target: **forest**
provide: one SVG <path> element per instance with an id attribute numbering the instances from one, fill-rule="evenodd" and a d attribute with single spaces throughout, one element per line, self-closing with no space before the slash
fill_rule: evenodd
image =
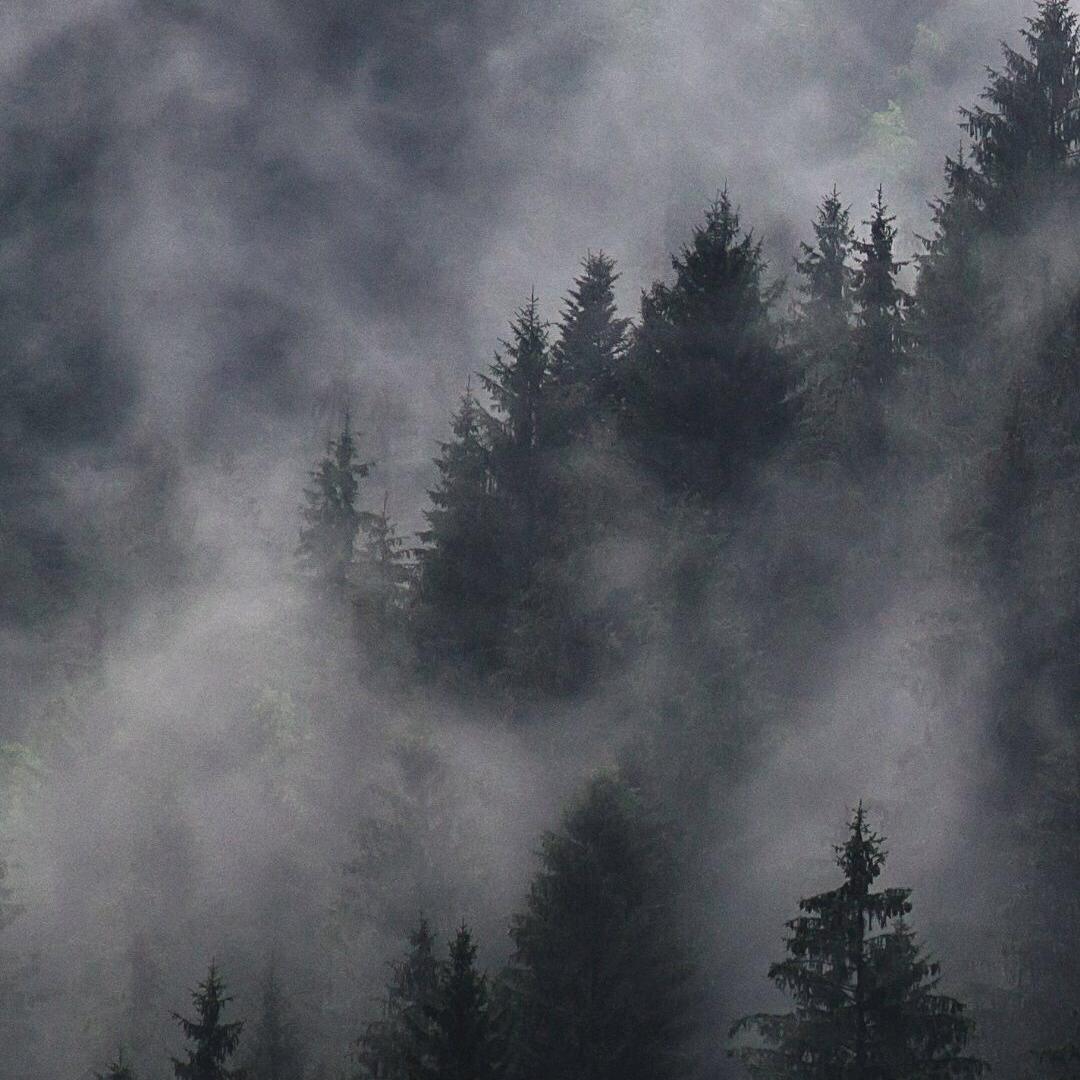
<path id="1" fill-rule="evenodd" d="M 279 370 L 286 331 L 258 302 L 235 297 L 267 366 L 220 368 L 198 394 L 201 426 L 181 453 L 175 427 L 124 421 L 142 395 L 169 417 L 181 391 L 104 349 L 99 295 L 71 287 L 83 249 L 117 244 L 113 219 L 80 214 L 93 189 L 72 152 L 10 127 L 4 142 L 20 164 L 0 185 L 9 285 L 0 286 L 0 656 L 0 1080 L 704 1080 L 1035 1080 L 1080 1078 L 1080 17 L 1066 0 L 1039 0 L 967 106 L 923 230 L 905 236 L 884 179 L 864 206 L 830 183 L 783 266 L 723 178 L 631 314 L 619 262 L 601 247 L 585 251 L 554 308 L 526 284 L 489 361 L 474 359 L 430 441 L 415 512 L 392 484 L 416 463 L 394 464 L 396 410 L 348 380 L 333 382 L 298 438 L 240 415 Z M 195 452 L 213 414 L 231 433 L 224 452 Z M 48 218 L 50 244 L 24 242 L 20 221 Z M 289 510 L 279 529 L 263 506 L 272 488 Z M 248 137 L 237 123 L 215 154 Z M 388 271 L 389 290 L 417 284 Z"/>

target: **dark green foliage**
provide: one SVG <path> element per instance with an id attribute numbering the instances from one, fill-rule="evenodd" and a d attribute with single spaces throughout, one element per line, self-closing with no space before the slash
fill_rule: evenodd
<path id="1" fill-rule="evenodd" d="M 795 263 L 800 279 L 800 297 L 791 334 L 797 377 L 795 396 L 799 406 L 799 422 L 811 455 L 818 456 L 843 449 L 851 421 L 854 352 L 852 339 L 855 275 L 851 262 L 855 241 L 849 215 L 835 186 L 822 202 L 814 225 L 815 244 L 801 243 L 801 256 Z"/>
<path id="2" fill-rule="evenodd" d="M 965 372 L 969 363 L 969 354 L 976 349 L 989 313 L 985 293 L 981 246 L 982 216 L 978 191 L 978 180 L 962 151 L 956 159 L 946 158 L 946 193 L 932 204 L 934 231 L 931 237 L 922 240 L 923 250 L 917 257 L 918 277 L 909 326 L 915 344 L 954 374 Z"/>
<path id="3" fill-rule="evenodd" d="M 494 1042 L 489 1013 L 489 997 L 486 977 L 476 968 L 476 948 L 467 927 L 462 926 L 450 944 L 448 961 L 441 967 L 438 986 L 430 1013 L 432 1023 L 429 1074 L 434 1080 L 489 1080 L 494 1074 Z"/>
<path id="4" fill-rule="evenodd" d="M 855 243 L 859 256 L 854 293 L 857 309 L 855 340 L 858 355 L 857 379 L 869 402 L 877 401 L 903 361 L 905 350 L 904 310 L 908 297 L 897 283 L 897 275 L 905 264 L 895 259 L 894 246 L 896 237 L 895 218 L 888 213 L 880 187 L 869 219 L 865 224 L 869 229 L 869 238 Z"/>
<path id="5" fill-rule="evenodd" d="M 355 558 L 355 600 L 358 630 L 361 641 L 378 659 L 388 663 L 400 656 L 412 571 L 405 543 L 388 513 L 389 496 L 385 496 L 380 512 L 362 512 L 360 541 Z"/>
<path id="6" fill-rule="evenodd" d="M 739 1047 L 734 1052 L 754 1076 L 774 1080 L 785 1078 L 873 1078 L 976 1077 L 985 1069 L 982 1062 L 963 1053 L 973 1027 L 960 1002 L 937 992 L 939 966 L 926 958 L 904 920 L 911 910 L 909 889 L 871 890 L 886 861 L 881 838 L 868 827 L 861 804 L 853 816 L 847 841 L 835 849 L 845 881 L 836 889 L 799 901 L 802 914 L 788 923 L 787 958 L 770 966 L 769 978 L 795 1001 L 794 1013 L 749 1015 L 735 1025 L 732 1035 L 755 1032 L 765 1045 Z"/>
<path id="7" fill-rule="evenodd" d="M 247 1049 L 243 1074 L 244 1080 L 302 1080 L 304 1073 L 304 1054 L 289 1007 L 278 980 L 275 968 L 271 963 L 263 980 L 260 1012 Z"/>
<path id="8" fill-rule="evenodd" d="M 777 348 L 777 334 L 769 314 L 778 290 L 764 284 L 765 264 L 758 241 L 741 229 L 738 213 L 725 192 L 708 209 L 705 224 L 695 229 L 691 241 L 672 262 L 676 277 L 671 286 L 658 282 L 642 298 L 641 321 L 635 335 L 626 385 L 625 435 L 637 459 L 673 496 L 690 495 L 711 499 L 738 491 L 750 478 L 752 467 L 774 451 L 788 427 L 787 382 Z"/>
<path id="9" fill-rule="evenodd" d="M 244 1021 L 225 1022 L 222 1014 L 232 998 L 226 995 L 226 986 L 218 972 L 215 964 L 211 962 L 206 979 L 191 993 L 196 1018 L 188 1019 L 174 1012 L 173 1016 L 192 1046 L 186 1051 L 186 1060 L 172 1058 L 175 1076 L 180 1080 L 242 1080 L 242 1070 L 228 1068 L 226 1064 L 237 1050 Z"/>
<path id="10" fill-rule="evenodd" d="M 515 947 L 512 976 L 519 1028 L 512 1061 L 515 1074 L 526 1078 L 591 1077 L 595 1080 L 658 1080 L 685 1075 L 690 1067 L 687 1042 L 693 1023 L 689 972 L 675 929 L 670 837 L 646 810 L 636 793 L 616 776 L 600 775 L 589 782 L 585 792 L 565 817 L 559 830 L 543 837 L 540 870 L 530 887 L 525 910 L 513 920 L 511 934 Z"/>
<path id="11" fill-rule="evenodd" d="M 429 528 L 419 535 L 424 546 L 418 551 L 418 593 L 412 621 L 425 667 L 459 666 L 469 672 L 484 674 L 497 666 L 500 646 L 499 633 L 503 612 L 508 599 L 499 566 L 499 508 L 495 501 L 491 451 L 491 422 L 468 387 L 451 422 L 451 439 L 443 443 L 436 464 L 439 482 L 430 493 L 431 505 L 425 513 Z"/>
<path id="12" fill-rule="evenodd" d="M 391 980 L 382 1003 L 380 1016 L 367 1024 L 356 1045 L 354 1052 L 357 1080 L 417 1080 L 430 1072 L 434 1034 L 434 1014 L 439 990 L 440 972 L 434 949 L 434 939 L 425 919 L 421 918 L 418 927 L 409 935 L 409 948 L 405 958 L 393 964 Z"/>
<path id="13" fill-rule="evenodd" d="M 345 597 L 348 593 L 356 538 L 363 519 L 358 504 L 360 481 L 368 475 L 371 463 L 360 462 L 348 412 L 339 438 L 328 441 L 326 454 L 311 475 L 313 483 L 305 492 L 306 505 L 302 511 L 303 523 L 297 553 L 301 567 L 320 593 L 329 596 Z"/>
<path id="14" fill-rule="evenodd" d="M 984 185 L 983 194 L 993 206 L 1000 224 L 1017 219 L 1033 193 L 1053 191 L 1080 140 L 1080 111 L 1076 106 L 1080 91 L 1080 45 L 1077 34 L 1077 19 L 1067 0 L 1042 0 L 1023 33 L 1028 52 L 1027 57 L 1004 45 L 1004 70 L 990 72 L 990 82 L 982 97 L 986 104 L 962 111 L 973 141 L 974 161 Z"/>
<path id="15" fill-rule="evenodd" d="M 564 302 L 558 337 L 551 351 L 550 375 L 551 414 L 547 419 L 550 441 L 560 444 L 586 435 L 593 426 L 611 422 L 620 405 L 630 321 L 618 317 L 614 297 L 614 285 L 618 278 L 613 259 L 601 252 L 586 255 L 580 273 Z"/>

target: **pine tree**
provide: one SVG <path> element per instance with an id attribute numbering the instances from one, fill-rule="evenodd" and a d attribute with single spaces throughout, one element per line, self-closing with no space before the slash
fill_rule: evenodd
<path id="1" fill-rule="evenodd" d="M 328 441 L 326 454 L 311 474 L 313 485 L 304 491 L 306 504 L 302 511 L 303 523 L 297 553 L 301 568 L 313 581 L 317 590 L 324 595 L 343 597 L 348 596 L 357 535 L 364 518 L 358 504 L 361 480 L 368 476 L 372 464 L 360 461 L 347 411 L 339 438 Z"/>
<path id="2" fill-rule="evenodd" d="M 554 400 L 548 424 L 551 442 L 562 443 L 584 436 L 592 425 L 610 422 L 619 407 L 630 321 L 617 316 L 613 287 L 618 278 L 613 259 L 600 252 L 588 254 L 582 263 L 582 273 L 577 277 L 564 302 L 558 338 L 551 350 L 551 392 Z"/>
<path id="3" fill-rule="evenodd" d="M 795 260 L 796 268 L 801 277 L 802 300 L 799 306 L 799 318 L 815 328 L 833 325 L 840 331 L 849 325 L 852 309 L 853 272 L 849 262 L 855 242 L 855 234 L 850 222 L 850 212 L 843 204 L 835 184 L 819 206 L 817 219 L 813 225 L 815 244 L 800 243 L 801 258 Z"/>
<path id="4" fill-rule="evenodd" d="M 451 421 L 451 439 L 441 444 L 436 464 L 439 482 L 429 493 L 432 506 L 424 513 L 429 527 L 419 535 L 422 545 L 417 553 L 418 571 L 416 600 L 411 618 L 422 664 L 429 670 L 465 670 L 482 675 L 498 667 L 501 620 L 506 600 L 503 578 L 499 569 L 498 521 L 491 456 L 491 422 L 468 386 Z"/>
<path id="5" fill-rule="evenodd" d="M 527 1080 L 551 1077 L 590 1077 L 594 1080 L 661 1080 L 686 1075 L 692 1007 L 689 971 L 674 929 L 669 838 L 644 807 L 635 792 L 615 776 L 601 775 L 590 781 L 582 798 L 568 811 L 559 830 L 543 837 L 541 868 L 531 884 L 524 912 L 514 918 L 511 934 L 515 947 L 511 979 L 519 1018 L 513 1070 Z"/>
<path id="6" fill-rule="evenodd" d="M 272 962 L 265 973 L 262 989 L 261 1009 L 246 1056 L 243 1074 L 245 1080 L 302 1080 L 305 1071 L 304 1056 L 289 1010 L 277 977 L 275 966 Z"/>
<path id="7" fill-rule="evenodd" d="M 505 449 L 514 452 L 509 468 L 522 467 L 539 444 L 543 428 L 543 411 L 550 366 L 550 356 L 547 325 L 540 316 L 538 300 L 534 292 L 511 321 L 511 339 L 502 343 L 503 351 L 496 353 L 488 374 L 481 376 L 483 384 L 492 396 L 497 411 L 504 417 L 500 431 Z"/>
<path id="8" fill-rule="evenodd" d="M 242 1077 L 241 1070 L 227 1068 L 226 1063 L 237 1049 L 244 1021 L 223 1022 L 222 1017 L 225 1007 L 233 999 L 225 994 L 226 987 L 217 970 L 216 966 L 212 961 L 206 978 L 191 994 L 196 1013 L 196 1019 L 188 1019 L 174 1012 L 173 1017 L 183 1030 L 185 1036 L 193 1045 L 187 1052 L 187 1061 L 172 1058 L 175 1076 L 180 1080 L 227 1080 Z"/>
<path id="9" fill-rule="evenodd" d="M 971 352 L 977 347 L 987 319 L 986 286 L 980 249 L 984 223 L 976 176 L 962 150 L 957 157 L 946 159 L 946 194 L 932 204 L 934 231 L 931 237 L 922 239 L 923 250 L 917 257 L 918 277 L 910 321 L 910 333 L 923 354 L 931 356 L 953 373 L 966 372 Z"/>
<path id="10" fill-rule="evenodd" d="M 794 1013 L 754 1015 L 743 1018 L 732 1028 L 732 1035 L 755 1032 L 765 1045 L 738 1047 L 734 1052 L 753 1076 L 775 1080 L 835 1078 L 839 1080 L 912 1080 L 933 1077 L 977 1077 L 985 1069 L 982 1062 L 963 1053 L 972 1029 L 961 1002 L 937 992 L 939 966 L 923 954 L 905 920 L 911 909 L 910 890 L 901 888 L 872 889 L 885 864 L 884 840 L 870 829 L 861 803 L 851 820 L 847 841 L 835 849 L 844 880 L 838 888 L 800 901 L 801 915 L 788 923 L 787 958 L 770 966 L 769 979 L 795 999 Z"/>
<path id="11" fill-rule="evenodd" d="M 897 276 L 905 264 L 894 258 L 896 230 L 893 224 L 896 217 L 889 215 L 880 186 L 870 220 L 864 223 L 870 228 L 869 239 L 855 244 L 860 255 L 855 288 L 857 311 L 856 339 L 858 351 L 858 378 L 864 391 L 871 400 L 879 398 L 882 391 L 899 369 L 904 356 L 904 312 L 907 296 L 897 283 Z"/>
<path id="12" fill-rule="evenodd" d="M 489 1014 L 489 997 L 486 977 L 476 968 L 476 947 L 467 927 L 462 926 L 450 944 L 448 961 L 443 965 L 432 1010 L 431 1073 L 432 1080 L 489 1080 L 493 1076 L 494 1060 L 493 1038 Z"/>
<path id="13" fill-rule="evenodd" d="M 409 947 L 405 958 L 393 965 L 391 981 L 386 990 L 380 1017 L 368 1023 L 358 1040 L 354 1052 L 357 1080 L 418 1080 L 429 1073 L 433 1062 L 434 1028 L 433 1019 L 439 987 L 439 966 L 434 949 L 435 940 L 425 919 L 421 918 L 417 927 L 409 936 Z"/>
<path id="14" fill-rule="evenodd" d="M 835 186 L 820 205 L 814 226 L 815 244 L 800 243 L 801 257 L 794 261 L 800 280 L 800 295 L 792 331 L 792 343 L 798 379 L 794 395 L 799 405 L 799 424 L 813 454 L 832 449 L 850 427 L 851 387 L 854 359 L 852 339 L 855 276 L 850 260 L 856 242 L 848 213 Z"/>
<path id="15" fill-rule="evenodd" d="M 411 573 L 406 547 L 388 513 L 389 496 L 385 494 L 382 509 L 376 512 L 363 512 L 360 516 L 361 533 L 355 568 L 357 617 L 361 638 L 369 648 L 375 648 L 385 660 L 401 647 L 399 637 L 406 607 Z"/>
<path id="16" fill-rule="evenodd" d="M 1004 70 L 990 72 L 990 83 L 981 96 L 987 105 L 961 110 L 973 141 L 975 163 L 984 186 L 984 196 L 991 201 L 999 219 L 1012 218 L 1014 210 L 1028 202 L 1033 190 L 1055 187 L 1080 142 L 1080 43 L 1076 15 L 1071 11 L 1068 0 L 1042 0 L 1022 34 L 1029 54 L 1025 56 L 1003 44 Z"/>
<path id="17" fill-rule="evenodd" d="M 764 285 L 765 264 L 759 242 L 741 229 L 738 213 L 725 191 L 708 209 L 704 226 L 695 228 L 691 242 L 672 261 L 676 279 L 671 286 L 658 282 L 642 298 L 641 318 L 628 364 L 624 432 L 634 455 L 672 495 L 701 497 L 707 501 L 738 491 L 750 477 L 750 467 L 773 451 L 786 433 L 788 385 L 777 347 L 777 332 L 769 316 L 779 287 Z"/>

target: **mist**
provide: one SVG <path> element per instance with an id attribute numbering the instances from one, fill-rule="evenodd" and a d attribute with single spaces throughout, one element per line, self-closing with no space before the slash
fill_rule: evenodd
<path id="1" fill-rule="evenodd" d="M 949 992 L 993 984 L 986 924 L 1016 884 L 1003 838 L 1041 750 L 1075 738 L 1054 686 L 1025 696 L 1033 732 L 1020 750 L 1001 735 L 1006 605 L 976 583 L 955 549 L 1021 378 L 1076 289 L 1076 235 L 1067 204 L 1010 242 L 1008 258 L 1035 272 L 980 330 L 967 395 L 948 399 L 944 366 L 888 390 L 889 437 L 927 467 L 884 469 L 871 513 L 855 489 L 785 448 L 752 464 L 753 497 L 679 519 L 639 460 L 566 451 L 574 476 L 599 477 L 617 523 L 575 563 L 582 598 L 645 625 L 627 659 L 571 693 L 545 696 L 494 680 L 479 688 L 407 675 L 411 645 L 390 636 L 391 673 L 376 641 L 355 642 L 348 613 L 314 603 L 296 560 L 304 490 L 347 413 L 364 463 L 362 510 L 389 513 L 410 548 L 428 521 L 440 447 L 467 382 L 497 412 L 480 379 L 530 294 L 554 327 L 586 252 L 614 257 L 619 315 L 638 321 L 641 292 L 663 279 L 722 190 L 761 246 L 780 319 L 798 299 L 794 262 L 823 196 L 836 185 L 861 236 L 879 185 L 896 220 L 900 281 L 916 291 L 915 262 L 945 184 L 944 161 L 971 138 L 959 121 L 1033 8 L 1022 0 L 889 2 L 577 0 L 367 3 L 342 0 L 102 0 L 79 4 L 16 0 L 0 13 L 3 383 L 0 395 L 0 643 L 0 849 L 21 914 L 3 936 L 34 974 L 34 1062 L 11 1075 L 90 1077 L 126 1041 L 143 1076 L 162 1074 L 184 1040 L 172 1019 L 214 958 L 227 974 L 238 1012 L 253 1018 L 268 963 L 283 972 L 315 1076 L 339 1076 L 409 931 L 423 914 L 443 942 L 467 921 L 492 972 L 512 957 L 507 928 L 536 871 L 540 840 L 598 769 L 640 774 L 683 835 L 680 915 L 711 986 L 704 998 L 704 1072 L 740 1075 L 725 1054 L 726 1032 L 738 1015 L 777 1004 L 765 974 L 800 899 L 835 882 L 832 848 L 860 799 L 889 843 L 887 881 L 914 888 L 914 923 L 943 963 Z M 1071 503 L 1025 524 L 1023 573 L 1069 564 Z M 828 620 L 779 603 L 788 573 L 823 566 L 837 583 Z M 668 610 L 659 588 L 719 537 L 724 554 L 699 563 L 692 615 Z"/>

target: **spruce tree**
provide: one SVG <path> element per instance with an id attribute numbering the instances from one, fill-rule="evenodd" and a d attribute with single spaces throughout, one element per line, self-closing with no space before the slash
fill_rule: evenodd
<path id="1" fill-rule="evenodd" d="M 226 993 L 226 986 L 212 961 L 206 978 L 191 994 L 195 1010 L 195 1019 L 188 1019 L 177 1013 L 172 1015 L 192 1045 L 186 1052 L 187 1060 L 172 1058 L 174 1073 L 178 1080 L 241 1080 L 242 1070 L 228 1068 L 226 1064 L 237 1050 L 244 1021 L 225 1022 L 222 1018 L 226 1005 L 233 1000 Z"/>
<path id="2" fill-rule="evenodd" d="M 271 962 L 263 979 L 260 1014 L 254 1028 L 245 1059 L 243 1074 L 244 1080 L 302 1080 L 305 1070 L 303 1051 L 285 998 L 278 980 L 275 966 Z"/>
<path id="3" fill-rule="evenodd" d="M 695 229 L 690 243 L 672 261 L 676 280 L 670 285 L 657 282 L 642 298 L 641 318 L 628 365 L 623 429 L 633 454 L 670 494 L 711 500 L 738 492 L 749 478 L 751 467 L 774 450 L 788 429 L 788 382 L 777 347 L 777 332 L 769 315 L 779 289 L 764 283 L 766 267 L 759 242 L 741 227 L 739 215 L 725 191 L 707 210 L 705 224 Z"/>
<path id="4" fill-rule="evenodd" d="M 392 976 L 381 1005 L 381 1015 L 366 1025 L 356 1044 L 353 1055 L 356 1063 L 355 1077 L 359 1080 L 418 1080 L 430 1072 L 433 1060 L 434 1019 L 441 972 L 434 948 L 435 940 L 425 919 L 421 918 L 417 927 L 409 936 L 409 946 L 405 957 L 392 966 Z"/>
<path id="5" fill-rule="evenodd" d="M 561 827 L 543 838 L 540 869 L 530 887 L 524 911 L 513 919 L 511 934 L 515 947 L 511 977 L 518 1016 L 512 1071 L 526 1080 L 554 1077 L 589 1077 L 593 1080 L 658 1080 L 685 1076 L 689 1065 L 687 1047 L 693 1008 L 689 970 L 675 928 L 670 838 L 644 806 L 637 793 L 615 775 L 600 775 L 590 781 L 583 795 L 565 815 Z"/>
<path id="6" fill-rule="evenodd" d="M 584 436 L 592 425 L 611 421 L 619 407 L 630 320 L 618 317 L 613 288 L 619 276 L 613 259 L 600 252 L 588 254 L 582 263 L 582 270 L 565 299 L 557 339 L 551 350 L 551 391 L 554 401 L 548 422 L 551 442 L 562 443 Z"/>
<path id="7" fill-rule="evenodd" d="M 465 670 L 481 676 L 498 666 L 501 621 L 506 598 L 503 577 L 499 571 L 498 519 L 491 456 L 491 422 L 468 386 L 451 421 L 451 438 L 442 444 L 435 463 L 438 474 L 436 487 L 428 493 L 432 504 L 425 512 L 428 528 L 420 534 L 421 546 L 417 553 L 417 594 L 412 613 L 412 624 L 422 665 L 430 672 Z"/>
<path id="8" fill-rule="evenodd" d="M 385 494 L 381 510 L 362 512 L 360 540 L 355 557 L 356 607 L 359 632 L 363 643 L 386 661 L 401 647 L 400 636 L 408 600 L 409 585 L 412 576 L 405 544 L 389 514 L 389 496 Z"/>
<path id="9" fill-rule="evenodd" d="M 904 311 L 908 296 L 897 283 L 897 277 L 905 263 L 895 260 L 894 247 L 896 236 L 895 217 L 890 215 L 879 187 L 870 220 L 864 223 L 869 227 L 869 239 L 856 242 L 859 258 L 855 288 L 857 308 L 856 340 L 858 352 L 858 379 L 869 400 L 876 400 L 899 369 L 905 352 Z"/>
<path id="10" fill-rule="evenodd" d="M 912 1080 L 932 1077 L 975 1078 L 985 1069 L 983 1063 L 964 1052 L 973 1028 L 961 1002 L 937 992 L 940 968 L 922 952 L 905 920 L 911 909 L 910 890 L 901 888 L 872 889 L 886 862 L 882 838 L 870 830 L 861 803 L 852 818 L 847 840 L 835 850 L 844 881 L 838 888 L 800 901 L 800 915 L 788 923 L 787 958 L 771 965 L 768 977 L 796 1002 L 793 1013 L 748 1015 L 734 1026 L 731 1034 L 756 1033 L 764 1045 L 742 1046 L 733 1051 L 754 1077 L 772 1080 Z"/>
<path id="11" fill-rule="evenodd" d="M 947 157 L 945 168 L 946 194 L 931 204 L 934 231 L 930 237 L 920 239 L 924 250 L 917 255 L 918 275 L 911 320 L 912 335 L 921 348 L 957 371 L 965 370 L 964 353 L 976 341 L 984 319 L 984 276 L 980 261 L 979 247 L 982 230 L 982 214 L 973 169 L 962 150 L 955 158 Z"/>
<path id="12" fill-rule="evenodd" d="M 360 461 L 348 411 L 339 437 L 329 440 L 325 455 L 311 474 L 312 485 L 304 491 L 306 505 L 301 510 L 303 522 L 297 553 L 301 568 L 323 595 L 345 597 L 349 594 L 356 539 L 364 517 L 358 505 L 361 480 L 368 476 L 372 463 Z"/>
<path id="13" fill-rule="evenodd" d="M 496 353 L 489 372 L 481 377 L 484 386 L 492 396 L 497 412 L 503 417 L 500 429 L 504 451 L 512 451 L 513 456 L 507 464 L 508 469 L 524 467 L 528 460 L 528 455 L 538 447 L 543 432 L 543 413 L 551 359 L 549 348 L 547 324 L 541 318 L 538 300 L 534 292 L 511 320 L 511 339 L 502 342 L 502 351 Z"/>
<path id="14" fill-rule="evenodd" d="M 856 242 L 849 215 L 835 186 L 820 205 L 814 227 L 815 243 L 800 243 L 801 257 L 795 260 L 800 293 L 792 329 L 792 346 L 797 377 L 795 396 L 799 406 L 799 423 L 810 450 L 815 456 L 831 449 L 850 427 L 851 394 L 854 358 L 852 335 L 855 277 L 850 261 Z"/>
<path id="15" fill-rule="evenodd" d="M 1003 44 L 1004 68 L 1000 71 L 990 70 L 990 82 L 981 97 L 986 104 L 962 111 L 973 142 L 974 161 L 984 186 L 983 195 L 992 204 L 999 222 L 1012 221 L 1034 192 L 1055 191 L 1080 141 L 1080 42 L 1077 20 L 1067 0 L 1041 0 L 1022 34 L 1028 51 L 1026 56 Z"/>
<path id="16" fill-rule="evenodd" d="M 468 927 L 462 926 L 450 943 L 448 959 L 441 969 L 439 983 L 431 1011 L 432 1029 L 430 1073 L 433 1080 L 490 1080 L 494 1070 L 494 1044 L 489 1012 L 489 997 L 486 977 L 476 967 L 476 948 Z"/>

